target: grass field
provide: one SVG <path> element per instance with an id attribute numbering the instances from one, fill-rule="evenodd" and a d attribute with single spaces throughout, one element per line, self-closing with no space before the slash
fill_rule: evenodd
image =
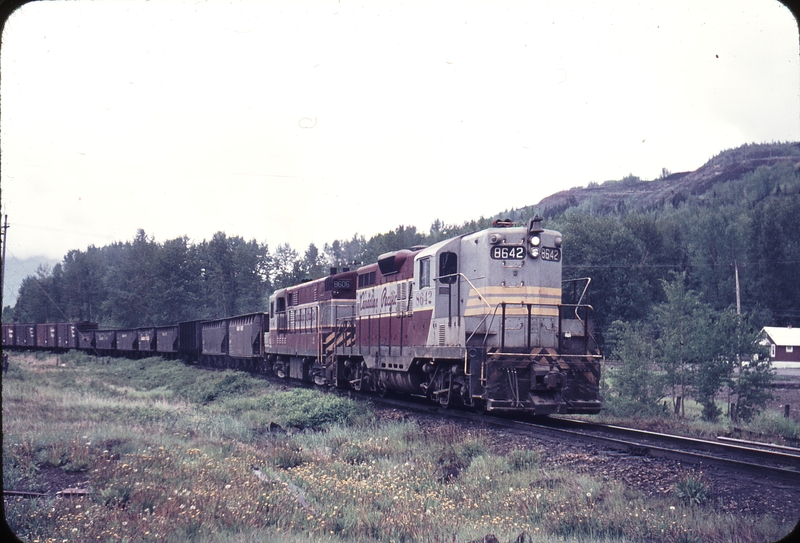
<path id="1" fill-rule="evenodd" d="M 667 497 L 649 501 L 617 482 L 543 468 L 540 450 L 497 450 L 488 432 L 467 433 L 448 423 L 422 430 L 415 421 L 380 421 L 368 406 L 336 395 L 303 389 L 285 389 L 240 372 L 209 372 L 156 358 L 107 361 L 72 352 L 57 359 L 53 356 L 12 355 L 10 371 L 3 377 L 3 489 L 47 492 L 47 497 L 5 497 L 6 521 L 21 540 L 31 542 L 238 542 L 305 541 L 465 542 L 494 534 L 500 542 L 547 541 L 623 542 L 775 541 L 793 528 L 769 518 L 718 517 L 705 501 L 703 481 L 688 481 Z M 54 492 L 69 487 L 88 491 L 77 497 L 54 497 Z"/>

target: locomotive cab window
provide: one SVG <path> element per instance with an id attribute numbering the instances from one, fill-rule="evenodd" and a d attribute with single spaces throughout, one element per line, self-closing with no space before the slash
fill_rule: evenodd
<path id="1" fill-rule="evenodd" d="M 458 270 L 457 259 L 457 254 L 452 252 L 441 252 L 439 259 L 439 277 L 442 284 L 451 284 L 456 283 Z"/>
<path id="2" fill-rule="evenodd" d="M 285 298 L 281 297 L 277 298 L 277 312 L 285 312 L 286 310 L 286 303 Z"/>
<path id="3" fill-rule="evenodd" d="M 419 287 L 422 288 L 430 287 L 430 258 L 424 258 L 419 261 Z"/>

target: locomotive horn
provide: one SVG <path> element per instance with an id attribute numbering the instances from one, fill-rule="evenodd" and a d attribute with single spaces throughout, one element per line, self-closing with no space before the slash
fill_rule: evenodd
<path id="1" fill-rule="evenodd" d="M 544 231 L 541 224 L 543 219 L 537 213 L 529 221 L 528 229 L 529 233 L 539 233 Z"/>

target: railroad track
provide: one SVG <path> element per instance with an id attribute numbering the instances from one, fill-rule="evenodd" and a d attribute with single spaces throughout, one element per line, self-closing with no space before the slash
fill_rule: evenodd
<path id="1" fill-rule="evenodd" d="M 377 404 L 449 418 L 481 423 L 488 425 L 529 431 L 557 439 L 585 442 L 639 456 L 663 457 L 689 464 L 709 465 L 728 470 L 740 471 L 785 483 L 800 484 L 800 449 L 753 442 L 742 442 L 727 440 L 713 441 L 570 419 L 546 418 L 539 421 L 519 420 L 511 418 L 482 415 L 460 410 L 445 409 L 426 403 L 364 395 L 355 397 L 365 398 Z"/>
<path id="2" fill-rule="evenodd" d="M 552 429 L 566 434 L 604 444 L 609 447 L 626 450 L 633 454 L 637 454 L 669 458 L 687 462 L 718 466 L 722 468 L 745 471 L 800 484 L 800 449 L 776 446 L 764 443 L 750 442 L 745 443 L 727 440 L 714 441 L 570 419 L 553 418 L 537 423 L 526 423 L 538 428 Z"/>

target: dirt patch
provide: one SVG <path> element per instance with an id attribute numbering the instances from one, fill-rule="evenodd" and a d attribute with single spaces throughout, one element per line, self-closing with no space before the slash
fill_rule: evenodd
<path id="1" fill-rule="evenodd" d="M 48 466 L 39 468 L 35 476 L 22 481 L 15 488 L 7 490 L 22 491 L 29 491 L 41 493 L 54 496 L 59 492 L 69 488 L 86 488 L 89 482 L 89 477 L 87 473 L 83 472 L 69 472 L 65 471 L 59 467 Z"/>

